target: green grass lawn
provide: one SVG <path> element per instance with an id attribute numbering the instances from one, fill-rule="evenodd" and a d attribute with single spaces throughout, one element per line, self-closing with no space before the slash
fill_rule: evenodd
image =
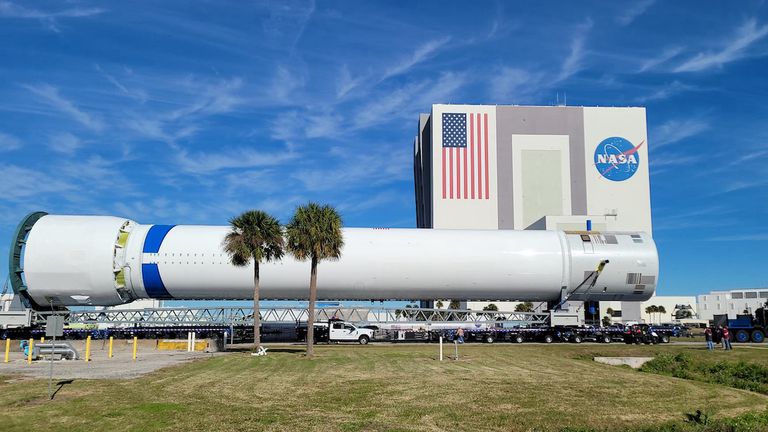
<path id="1" fill-rule="evenodd" d="M 474 344 L 460 347 L 461 360 L 436 361 L 437 345 L 318 345 L 316 359 L 304 359 L 300 347 L 274 346 L 267 357 L 254 358 L 245 353 L 235 353 L 165 369 L 135 380 L 79 380 L 63 388 L 54 401 L 48 403 L 46 380 L 17 381 L 7 376 L 0 378 L 0 431 L 58 430 L 77 431 L 179 430 L 192 431 L 292 430 L 351 431 L 407 430 L 540 431 L 585 427 L 615 430 L 652 426 L 682 419 L 699 408 L 715 418 L 735 416 L 747 412 L 765 412 L 768 400 L 764 395 L 718 385 L 597 364 L 588 359 L 595 355 L 648 355 L 683 352 L 703 361 L 746 361 L 768 366 L 768 349 L 738 348 L 731 353 L 709 353 L 702 347 L 665 345 L 656 347 L 613 345 L 544 345 Z"/>

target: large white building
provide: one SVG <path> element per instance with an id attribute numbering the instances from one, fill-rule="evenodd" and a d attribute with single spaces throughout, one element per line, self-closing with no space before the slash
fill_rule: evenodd
<path id="1" fill-rule="evenodd" d="M 420 114 L 418 134 L 414 142 L 414 166 L 417 224 L 420 228 L 491 229 L 544 229 L 585 230 L 589 220 L 593 231 L 643 231 L 652 234 L 646 117 L 645 108 L 636 107 L 500 106 L 435 104 L 429 114 Z M 639 303 L 626 303 L 622 306 L 624 318 L 641 320 Z M 647 280 L 647 289 L 655 289 L 658 274 Z M 600 315 L 598 304 L 586 307 Z"/>
<path id="2" fill-rule="evenodd" d="M 737 314 L 753 314 L 755 310 L 765 305 L 768 300 L 768 288 L 754 288 L 750 289 L 737 289 L 725 291 L 712 291 L 707 294 L 697 296 L 699 318 L 712 321 L 714 315 L 723 315 L 727 314 L 729 318 L 735 319 Z"/>

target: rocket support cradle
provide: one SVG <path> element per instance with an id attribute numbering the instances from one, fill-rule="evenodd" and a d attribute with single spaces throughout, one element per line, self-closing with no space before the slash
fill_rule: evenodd
<path id="1" fill-rule="evenodd" d="M 654 242 L 648 234 L 639 232 L 593 232 L 345 228 L 343 232 L 345 243 L 340 260 L 320 262 L 318 276 L 318 299 L 329 300 L 407 300 L 448 298 L 474 300 L 558 301 L 566 297 L 570 300 L 595 300 L 646 301 L 657 287 L 658 257 Z M 251 299 L 253 292 L 253 266 L 234 267 L 221 246 L 230 228 L 226 226 L 168 225 L 143 225 L 124 218 L 104 216 L 63 216 L 31 213 L 20 224 L 14 237 L 10 257 L 11 283 L 14 290 L 30 307 L 47 309 L 53 306 L 91 305 L 96 306 L 117 305 L 144 298 L 167 299 Z M 308 298 L 309 264 L 287 255 L 280 261 L 261 264 L 261 298 L 265 300 L 298 300 Z M 583 283 L 604 259 L 610 261 L 594 286 L 588 288 Z"/>

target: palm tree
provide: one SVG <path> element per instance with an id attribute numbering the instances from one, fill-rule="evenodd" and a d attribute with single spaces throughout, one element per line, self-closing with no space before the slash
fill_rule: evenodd
<path id="1" fill-rule="evenodd" d="M 654 305 L 649 305 L 651 306 L 646 307 L 645 312 L 649 315 L 651 319 L 651 324 L 654 321 L 653 314 L 658 312 L 658 307 Z"/>
<path id="2" fill-rule="evenodd" d="M 277 219 L 265 212 L 258 210 L 249 210 L 230 220 L 231 230 L 226 236 L 223 243 L 223 248 L 228 255 L 232 264 L 239 267 L 249 266 L 252 260 L 254 264 L 254 272 L 253 276 L 254 284 L 253 306 L 254 310 L 254 351 L 259 351 L 261 347 L 260 340 L 260 312 L 259 308 L 260 286 L 260 263 L 275 260 L 280 260 L 284 254 L 284 239 L 282 229 Z"/>
<path id="3" fill-rule="evenodd" d="M 659 323 L 660 325 L 662 321 L 662 317 L 666 314 L 666 310 L 664 306 L 663 305 L 659 305 L 658 307 L 657 305 L 657 311 L 659 315 Z"/>
<path id="4" fill-rule="evenodd" d="M 309 294 L 307 337 L 307 357 L 313 357 L 315 306 L 317 295 L 317 268 L 319 261 L 337 259 L 341 256 L 341 250 L 344 244 L 342 229 L 342 219 L 336 210 L 331 206 L 327 205 L 321 206 L 310 201 L 307 205 L 298 207 L 286 228 L 288 250 L 299 261 L 311 260 L 311 270 Z"/>

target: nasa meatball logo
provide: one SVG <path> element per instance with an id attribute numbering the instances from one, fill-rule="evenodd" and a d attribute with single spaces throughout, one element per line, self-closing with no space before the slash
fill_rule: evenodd
<path id="1" fill-rule="evenodd" d="M 609 137 L 600 142 L 595 150 L 594 159 L 595 166 L 598 172 L 605 178 L 612 181 L 623 181 L 632 177 L 638 169 L 640 161 L 638 150 L 643 145 L 644 141 L 640 142 L 637 146 L 633 145 L 630 141 L 622 137 Z"/>

